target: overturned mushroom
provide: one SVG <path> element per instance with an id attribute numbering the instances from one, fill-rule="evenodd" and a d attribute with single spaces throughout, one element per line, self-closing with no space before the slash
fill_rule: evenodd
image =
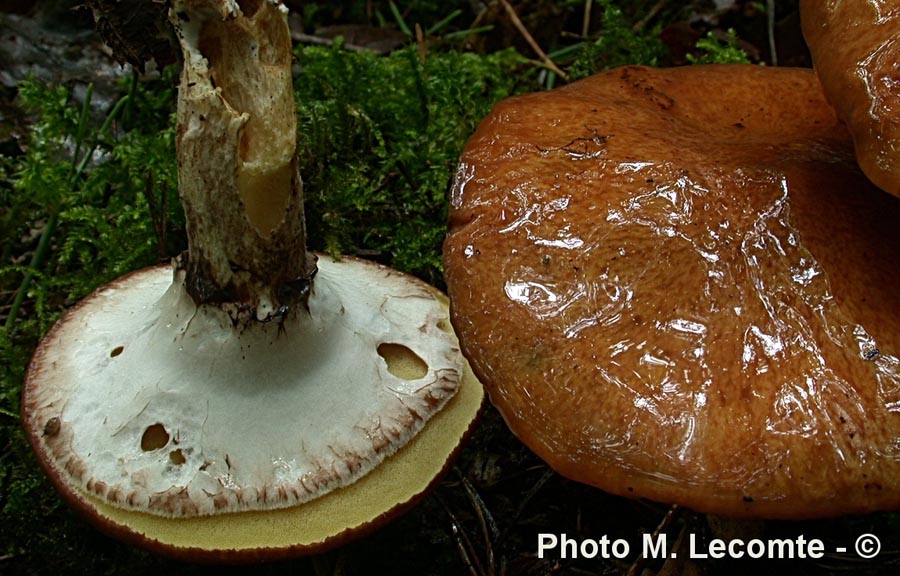
<path id="1" fill-rule="evenodd" d="M 184 0 L 173 3 L 172 16 L 185 56 L 178 114 L 179 183 L 188 222 L 189 250 L 175 265 L 138 271 L 99 289 L 66 314 L 36 349 L 23 391 L 23 419 L 29 438 L 47 474 L 66 499 L 109 533 L 160 551 L 194 559 L 241 561 L 313 552 L 373 528 L 413 504 L 446 468 L 478 411 L 482 393 L 459 350 L 444 296 L 420 281 L 378 265 L 350 258 L 335 260 L 306 253 L 301 188 L 295 157 L 296 126 L 290 71 L 291 47 L 283 5 L 270 1 Z"/>
<path id="2" fill-rule="evenodd" d="M 896 508 L 900 503 L 900 230 L 900 201 L 872 186 L 857 169 L 848 135 L 825 100 L 812 71 L 744 66 L 712 66 L 662 70 L 627 66 L 550 92 L 508 99 L 497 106 L 466 145 L 454 186 L 444 261 L 454 324 L 466 355 L 514 433 L 561 474 L 617 494 L 678 503 L 700 511 L 735 516 L 805 518 Z"/>
<path id="3" fill-rule="evenodd" d="M 802 0 L 800 4 L 804 35 L 812 53 L 815 66 L 826 96 L 842 120 L 846 122 L 853 138 L 860 167 L 875 184 L 892 194 L 900 196 L 900 6 L 895 2 L 860 0 L 825 1 L 819 0 Z"/>

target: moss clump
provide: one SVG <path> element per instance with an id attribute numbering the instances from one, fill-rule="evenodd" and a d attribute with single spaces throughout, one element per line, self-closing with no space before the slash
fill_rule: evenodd
<path id="1" fill-rule="evenodd" d="M 523 60 L 511 50 L 483 56 L 467 53 L 427 53 L 423 59 L 413 47 L 382 57 L 334 48 L 306 48 L 298 51 L 301 72 L 296 81 L 301 162 L 311 248 L 338 254 L 361 254 L 414 274 L 437 286 L 442 286 L 440 255 L 445 226 L 448 186 L 464 142 L 493 103 L 516 90 L 516 70 Z"/>
<path id="2" fill-rule="evenodd" d="M 580 44 L 574 60 L 569 68 L 570 80 L 578 79 L 622 65 L 639 65 L 656 66 L 662 64 L 668 55 L 668 49 L 660 39 L 658 28 L 636 30 L 625 17 L 621 8 L 615 3 L 608 0 L 601 0 L 598 7 L 602 8 L 602 25 L 595 40 Z"/>
<path id="3" fill-rule="evenodd" d="M 711 31 L 696 42 L 696 54 L 687 54 L 687 60 L 692 64 L 735 64 L 750 63 L 750 59 L 741 47 L 736 33 L 734 29 L 729 29 L 723 38 Z"/>
<path id="4" fill-rule="evenodd" d="M 67 306 L 100 285 L 127 272 L 159 261 L 161 240 L 155 227 L 162 217 L 159 207 L 165 204 L 171 213 L 165 218 L 176 239 L 179 219 L 174 167 L 173 125 L 170 118 L 175 96 L 171 75 L 151 83 L 138 82 L 136 76 L 122 81 L 120 100 L 102 107 L 93 102 L 91 87 L 50 86 L 34 81 L 21 82 L 18 91 L 20 106 L 35 119 L 23 154 L 0 157 L 0 240 L 4 257 L 0 264 L 0 415 L 0 459 L 4 460 L 0 473 L 0 554 L 13 557 L 7 563 L 15 567 L 15 558 L 57 548 L 60 555 L 46 555 L 46 569 L 58 568 L 66 554 L 81 556 L 67 547 L 74 545 L 68 511 L 49 487 L 34 461 L 19 422 L 19 397 L 27 363 L 36 342 Z M 167 245 L 177 249 L 177 240 Z"/>

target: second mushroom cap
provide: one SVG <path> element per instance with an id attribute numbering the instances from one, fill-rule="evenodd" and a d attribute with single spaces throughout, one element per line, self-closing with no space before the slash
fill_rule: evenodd
<path id="1" fill-rule="evenodd" d="M 742 66 L 712 66 L 664 70 L 628 67 L 590 78 L 555 91 L 510 99 L 498 105 L 467 144 L 454 185 L 445 263 L 453 320 L 464 351 L 512 430 L 533 450 L 563 475 L 619 494 L 679 503 L 703 511 L 730 515 L 799 518 L 867 511 L 900 506 L 900 332 L 897 327 L 900 308 L 900 202 L 870 185 L 856 167 L 848 136 L 823 97 L 813 71 Z"/>

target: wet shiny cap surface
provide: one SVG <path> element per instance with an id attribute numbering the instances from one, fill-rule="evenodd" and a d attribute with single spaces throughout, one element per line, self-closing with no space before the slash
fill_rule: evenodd
<path id="1" fill-rule="evenodd" d="M 849 137 L 826 102 L 813 71 L 742 66 L 699 66 L 680 69 L 621 68 L 553 91 L 505 100 L 485 119 L 463 152 L 453 191 L 445 264 L 453 321 L 465 353 L 514 433 L 561 474 L 617 494 L 673 502 L 706 512 L 738 516 L 804 518 L 895 508 L 900 504 L 900 227 L 900 201 L 869 184 L 856 166 Z"/>
<path id="2" fill-rule="evenodd" d="M 804 36 L 812 54 L 816 70 L 828 99 L 848 126 L 854 140 L 858 161 L 863 171 L 874 183 L 890 193 L 900 196 L 900 5 L 894 0 L 801 0 L 800 5 Z"/>

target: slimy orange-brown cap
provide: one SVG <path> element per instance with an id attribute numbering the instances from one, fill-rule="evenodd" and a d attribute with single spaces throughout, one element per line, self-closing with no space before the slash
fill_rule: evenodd
<path id="1" fill-rule="evenodd" d="M 451 198 L 450 228 L 443 251 L 453 322 L 465 354 L 514 433 L 561 474 L 617 494 L 677 503 L 705 512 L 736 516 L 803 518 L 895 508 L 900 504 L 900 217 L 900 201 L 871 185 L 857 169 L 849 136 L 826 101 L 812 70 L 732 65 L 673 69 L 621 68 L 552 91 L 512 98 L 500 103 L 482 123 L 463 152 Z"/>

